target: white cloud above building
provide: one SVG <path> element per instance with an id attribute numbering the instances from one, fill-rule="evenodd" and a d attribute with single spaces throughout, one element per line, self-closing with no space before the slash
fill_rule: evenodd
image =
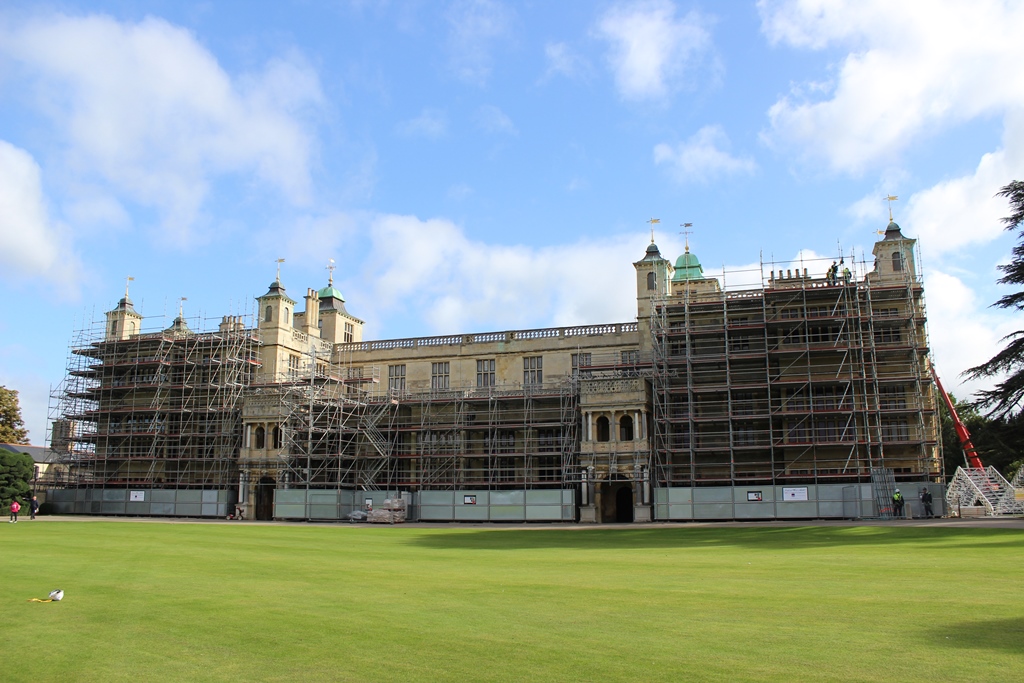
<path id="1" fill-rule="evenodd" d="M 766 139 L 776 147 L 791 147 L 810 158 L 821 160 L 836 172 L 859 173 L 891 162 L 902 151 L 940 131 L 981 116 L 1000 116 L 1024 106 L 1024 82 L 1018 67 L 1024 57 L 1024 44 L 1018 39 L 1024 30 L 1024 5 L 988 0 L 970 3 L 943 1 L 891 3 L 884 0 L 864 0 L 848 3 L 819 0 L 764 1 L 759 3 L 765 35 L 772 45 L 806 51 L 838 50 L 841 56 L 824 83 L 799 83 L 770 107 Z"/>
<path id="2" fill-rule="evenodd" d="M 702 128 L 684 142 L 674 145 L 660 143 L 654 147 L 654 160 L 656 164 L 665 166 L 673 178 L 680 183 L 705 183 L 725 175 L 753 173 L 756 169 L 756 164 L 752 158 L 733 156 L 728 150 L 730 145 L 728 137 L 722 127 L 717 125 L 709 125 Z"/>
<path id="3" fill-rule="evenodd" d="M 457 79 L 469 85 L 485 86 L 490 78 L 495 62 L 494 51 L 500 43 L 510 37 L 514 15 L 511 9 L 497 0 L 456 0 L 448 6 L 445 15 L 448 25 L 447 46 L 450 69 Z"/>
<path id="4" fill-rule="evenodd" d="M 614 4 L 601 15 L 593 31 L 594 35 L 608 44 L 606 60 L 613 75 L 617 90 L 623 99 L 637 101 L 662 99 L 685 84 L 690 71 L 711 46 L 711 36 L 707 20 L 695 11 L 677 17 L 677 6 L 667 0 L 637 0 Z"/>
<path id="5" fill-rule="evenodd" d="M 81 176 L 106 186 L 114 194 L 159 212 L 162 235 L 173 243 L 188 243 L 197 238 L 194 228 L 219 176 L 241 174 L 277 191 L 295 205 L 307 204 L 313 196 L 311 168 L 315 155 L 313 130 L 303 114 L 322 105 L 323 96 L 317 75 L 296 52 L 271 58 L 259 72 L 231 76 L 191 32 L 152 16 L 138 22 L 120 21 L 104 15 L 79 16 L 49 15 L 6 27 L 0 39 L 0 54 L 17 64 L 18 76 L 27 82 L 37 107 L 51 123 L 65 164 Z"/>
<path id="6" fill-rule="evenodd" d="M 40 167 L 26 151 L 0 140 L 0 259 L 5 269 L 23 275 L 43 275 L 51 277 L 67 271 L 69 255 L 66 248 L 65 230 L 52 220 L 44 192 Z"/>

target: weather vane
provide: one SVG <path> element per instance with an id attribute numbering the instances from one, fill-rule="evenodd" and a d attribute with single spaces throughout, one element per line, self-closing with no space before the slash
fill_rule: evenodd
<path id="1" fill-rule="evenodd" d="M 183 320 L 183 302 L 188 301 L 187 297 L 180 297 L 178 301 L 179 301 L 179 315 L 178 317 Z"/>
<path id="2" fill-rule="evenodd" d="M 679 225 L 685 229 L 678 234 L 684 234 L 685 246 L 685 250 L 687 254 L 689 251 L 688 236 L 694 232 L 687 229 L 692 227 L 693 223 L 687 222 Z"/>
<path id="3" fill-rule="evenodd" d="M 131 276 L 127 276 L 126 279 L 125 295 L 125 299 L 128 299 L 129 295 L 129 283 L 135 279 L 135 278 Z"/>
<path id="4" fill-rule="evenodd" d="M 885 198 L 888 202 L 890 222 L 893 222 L 893 218 L 892 209 L 891 205 L 893 201 L 897 201 L 898 197 L 894 195 L 887 195 Z"/>
<path id="5" fill-rule="evenodd" d="M 660 224 L 660 219 L 656 218 L 652 218 L 647 221 L 651 226 L 651 239 L 652 245 L 654 242 L 654 224 Z"/>
<path id="6" fill-rule="evenodd" d="M 276 259 L 277 267 L 277 281 L 280 282 L 280 264 L 286 261 L 285 260 L 284 258 L 278 258 L 280 259 Z"/>
<path id="7" fill-rule="evenodd" d="M 329 272 L 329 286 L 333 286 L 333 273 L 336 267 L 334 259 L 329 259 L 329 264 L 326 268 Z"/>

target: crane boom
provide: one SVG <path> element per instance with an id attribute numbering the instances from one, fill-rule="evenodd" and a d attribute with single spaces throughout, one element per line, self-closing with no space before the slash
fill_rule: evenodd
<path id="1" fill-rule="evenodd" d="M 968 469 L 984 469 L 984 466 L 971 440 L 970 434 L 966 427 L 960 418 L 949 396 L 945 390 L 935 370 L 934 366 L 929 364 L 931 372 L 936 384 L 953 421 L 956 433 L 959 439 L 968 463 Z"/>

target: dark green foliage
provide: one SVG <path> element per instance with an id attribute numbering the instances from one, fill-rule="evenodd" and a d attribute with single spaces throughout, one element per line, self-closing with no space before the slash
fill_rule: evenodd
<path id="1" fill-rule="evenodd" d="M 1024 330 L 1018 330 L 1003 338 L 1007 345 L 987 362 L 967 370 L 964 374 L 971 379 L 1006 375 L 993 389 L 978 392 L 978 405 L 989 410 L 989 414 L 995 417 L 1005 417 L 1019 413 L 1024 395 Z M 1013 257 L 1009 263 L 999 267 L 1005 275 L 997 281 L 1001 284 L 1024 286 L 1024 181 L 1013 181 L 1001 189 L 997 196 L 1006 197 L 1010 202 L 1011 214 L 1002 219 L 1008 231 L 1018 231 L 1018 243 L 1012 251 Z M 1024 290 L 1019 289 L 998 300 L 994 305 L 1004 308 L 1024 310 Z"/>
<path id="2" fill-rule="evenodd" d="M 960 418 L 970 433 L 972 441 L 985 466 L 994 466 L 1009 479 L 1019 468 L 1019 464 L 1015 466 L 1011 463 L 1019 459 L 1024 449 L 1024 414 L 1007 417 L 991 418 L 981 413 L 976 405 L 958 400 L 951 393 L 950 397 Z M 965 459 L 962 447 L 954 429 L 953 421 L 947 410 L 942 410 L 942 435 L 944 466 L 946 475 L 951 476 L 957 467 L 965 466 Z"/>
<path id="3" fill-rule="evenodd" d="M 31 489 L 29 483 L 34 472 L 34 462 L 28 454 L 11 452 L 0 448 L 0 507 L 6 508 L 15 497 L 20 503 L 25 504 L 31 497 Z"/>
<path id="4" fill-rule="evenodd" d="M 17 444 L 26 443 L 28 436 L 21 414 L 17 391 L 8 389 L 0 385 L 0 443 L 10 443 Z"/>

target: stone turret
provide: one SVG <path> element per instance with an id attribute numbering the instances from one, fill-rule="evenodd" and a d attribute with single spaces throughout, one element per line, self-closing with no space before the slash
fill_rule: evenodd
<path id="1" fill-rule="evenodd" d="M 891 220 L 887 227 L 883 238 L 876 242 L 872 251 L 875 257 L 874 270 L 866 276 L 873 282 L 888 282 L 917 281 L 917 274 L 914 253 L 914 246 L 917 240 L 903 236 L 899 225 Z"/>
<path id="2" fill-rule="evenodd" d="M 105 337 L 106 341 L 117 340 L 123 340 L 140 333 L 142 316 L 136 312 L 126 290 L 125 296 L 120 300 L 115 308 L 105 314 L 107 322 Z"/>

